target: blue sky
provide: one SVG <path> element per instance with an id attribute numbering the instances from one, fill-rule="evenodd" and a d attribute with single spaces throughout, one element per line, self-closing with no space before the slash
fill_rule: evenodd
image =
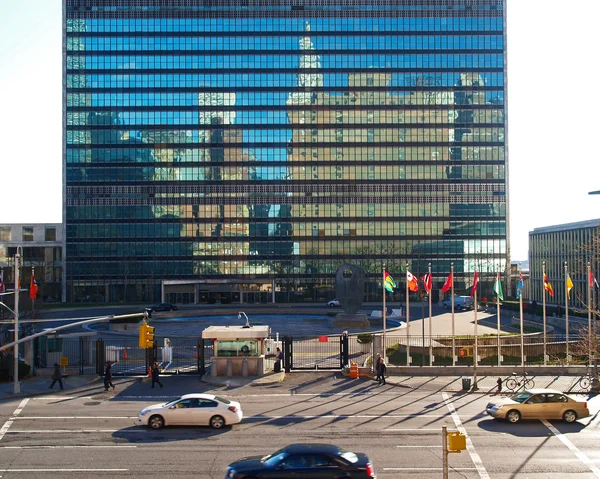
<path id="1" fill-rule="evenodd" d="M 600 35 L 597 22 L 600 17 L 600 1 L 575 0 L 566 6 L 562 0 L 511 0 L 508 4 L 508 134 L 511 256 L 513 260 L 526 260 L 528 232 L 537 227 L 600 218 L 600 196 L 589 196 L 588 191 L 600 190 L 597 139 L 600 135 L 597 117 L 600 113 L 600 96 L 597 91 Z M 61 41 L 61 0 L 0 0 L 0 96 L 3 148 L 0 166 L 3 206 L 0 210 L 0 223 L 48 223 L 62 221 L 61 118 L 62 114 Z"/>

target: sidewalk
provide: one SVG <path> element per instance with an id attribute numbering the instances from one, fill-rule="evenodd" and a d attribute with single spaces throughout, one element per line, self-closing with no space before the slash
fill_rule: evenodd
<path id="1" fill-rule="evenodd" d="M 28 397 L 55 393 L 61 391 L 58 383 L 55 384 L 52 391 L 49 386 L 53 382 L 50 376 L 37 376 L 25 379 L 21 379 L 19 383 L 20 387 L 20 393 L 14 394 L 14 382 L 0 382 L 0 400 L 5 400 L 22 397 Z M 73 375 L 63 379 L 64 391 L 73 390 L 98 381 L 100 377 L 96 375 Z"/>

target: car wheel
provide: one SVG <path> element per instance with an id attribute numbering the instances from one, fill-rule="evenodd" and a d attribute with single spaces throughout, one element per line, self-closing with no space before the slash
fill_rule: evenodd
<path id="1" fill-rule="evenodd" d="M 563 420 L 568 423 L 571 423 L 577 420 L 577 416 L 576 412 L 572 410 L 567 410 L 563 415 Z"/>
<path id="2" fill-rule="evenodd" d="M 329 303 L 328 306 L 330 307 L 334 307 L 334 304 L 333 303 Z"/>
<path id="3" fill-rule="evenodd" d="M 512 410 L 508 412 L 506 416 L 506 420 L 511 423 L 517 423 L 519 422 L 521 418 L 521 414 L 516 410 Z"/>
<path id="4" fill-rule="evenodd" d="M 222 428 L 225 424 L 225 419 L 221 416 L 217 415 L 210 418 L 210 426 L 214 429 L 218 429 Z"/>
<path id="5" fill-rule="evenodd" d="M 164 420 L 162 416 L 158 415 L 151 416 L 148 422 L 149 427 L 153 429 L 161 429 L 164 425 Z"/>

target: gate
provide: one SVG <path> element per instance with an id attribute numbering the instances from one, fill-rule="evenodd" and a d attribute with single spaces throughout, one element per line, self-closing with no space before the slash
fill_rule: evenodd
<path id="1" fill-rule="evenodd" d="M 343 360 L 346 356 L 342 350 L 343 341 L 341 336 L 327 336 L 311 337 L 313 336 L 299 337 L 284 337 L 284 350 L 285 370 L 336 369 L 341 369 Z"/>

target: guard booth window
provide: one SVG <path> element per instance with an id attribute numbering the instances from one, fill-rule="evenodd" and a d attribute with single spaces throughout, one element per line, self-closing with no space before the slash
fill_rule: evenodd
<path id="1" fill-rule="evenodd" d="M 217 346 L 216 357 L 255 357 L 259 356 L 258 349 L 258 340 L 217 340 Z"/>

